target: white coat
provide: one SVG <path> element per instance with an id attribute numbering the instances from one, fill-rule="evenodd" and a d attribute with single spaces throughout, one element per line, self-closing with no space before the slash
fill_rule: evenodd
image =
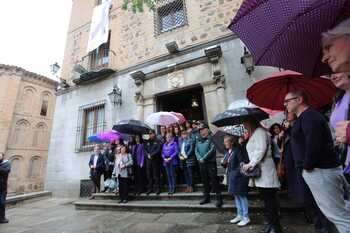
<path id="1" fill-rule="evenodd" d="M 272 157 L 270 138 L 268 135 L 267 131 L 260 127 L 258 127 L 254 132 L 250 138 L 246 146 L 247 152 L 250 160 L 249 164 L 253 166 L 260 164 L 261 170 L 261 176 L 258 178 L 251 178 L 249 182 L 249 187 L 273 188 L 280 188 L 280 183 L 278 178 L 276 169 L 275 164 Z M 264 157 L 267 150 L 265 158 Z"/>

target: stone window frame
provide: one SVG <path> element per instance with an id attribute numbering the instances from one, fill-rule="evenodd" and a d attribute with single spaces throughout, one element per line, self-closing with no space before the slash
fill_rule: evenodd
<path id="1" fill-rule="evenodd" d="M 107 100 L 103 100 L 97 102 L 85 105 L 79 107 L 78 112 L 78 119 L 76 133 L 76 141 L 75 152 L 83 152 L 92 151 L 96 143 L 87 143 L 87 139 L 88 135 L 87 131 L 89 127 L 92 127 L 92 135 L 104 131 L 106 127 L 106 106 Z M 92 124 L 88 122 L 89 112 L 93 112 L 93 119 Z M 102 108 L 102 120 L 100 119 L 98 114 Z"/>
<path id="2" fill-rule="evenodd" d="M 23 156 L 19 155 L 14 155 L 10 157 L 9 160 L 11 163 L 12 168 L 13 166 L 12 172 L 10 172 L 9 177 L 10 180 L 14 180 L 21 179 L 22 173 L 23 160 L 24 160 Z M 12 161 L 17 160 L 18 162 L 18 169 L 14 169 L 14 165 L 13 167 L 14 162 Z"/>
<path id="3" fill-rule="evenodd" d="M 48 127 L 46 123 L 45 122 L 41 122 L 37 124 L 33 130 L 33 137 L 32 146 L 35 147 L 44 147 L 48 146 L 48 140 L 47 142 L 48 136 Z"/>
<path id="4" fill-rule="evenodd" d="M 28 177 L 31 179 L 33 179 L 41 177 L 42 173 L 42 165 L 43 165 L 42 161 L 43 161 L 41 157 L 39 156 L 32 156 L 30 160 L 29 159 L 28 170 Z M 38 163 L 37 167 L 34 166 L 35 161 L 36 162 Z M 33 169 L 36 168 L 37 170 Z"/>
<path id="5" fill-rule="evenodd" d="M 154 33 L 155 37 L 156 37 L 162 34 L 174 31 L 175 30 L 184 27 L 184 26 L 188 26 L 188 21 L 186 4 L 186 0 L 158 0 L 154 11 Z M 175 6 L 170 6 L 176 4 L 180 4 L 181 1 L 183 11 L 184 13 L 184 23 L 180 25 L 174 26 L 168 29 L 163 31 L 161 25 L 161 17 L 159 13 L 159 10 L 162 8 L 170 8 Z"/>
<path id="6" fill-rule="evenodd" d="M 18 119 L 14 127 L 12 139 L 12 144 L 18 147 L 18 146 L 25 147 L 27 146 L 28 142 L 27 138 L 29 135 L 31 127 L 31 123 L 26 119 Z M 23 142 L 20 142 L 21 141 Z"/>
<path id="7" fill-rule="evenodd" d="M 50 92 L 46 91 L 43 91 L 41 94 L 41 100 L 40 111 L 39 113 L 41 117 L 49 117 L 50 115 L 50 111 L 49 113 L 50 107 L 50 101 L 52 96 Z"/>

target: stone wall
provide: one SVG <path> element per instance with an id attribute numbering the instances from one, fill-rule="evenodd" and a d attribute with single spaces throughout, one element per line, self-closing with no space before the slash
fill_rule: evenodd
<path id="1" fill-rule="evenodd" d="M 0 151 L 5 152 L 5 158 L 12 162 L 12 170 L 9 177 L 9 185 L 8 194 L 16 194 L 43 190 L 43 182 L 46 169 L 46 162 L 48 153 L 48 149 L 55 105 L 55 90 L 56 82 L 50 80 L 45 77 L 29 72 L 21 68 L 12 66 L 0 65 Z M 48 111 L 46 116 L 41 116 L 40 114 L 43 98 L 48 101 Z"/>
<path id="2" fill-rule="evenodd" d="M 112 8 L 110 12 L 110 28 L 111 34 L 110 49 L 116 52 L 117 56 L 113 61 L 112 68 L 120 70 L 145 62 L 163 55 L 169 54 L 164 45 L 171 41 L 176 41 L 180 49 L 183 49 L 232 34 L 227 28 L 236 11 L 237 11 L 242 0 L 185 0 L 186 5 L 188 25 L 176 29 L 159 35 L 154 35 L 154 12 L 146 10 L 142 13 L 134 13 L 130 11 L 125 11 L 121 9 L 121 0 L 114 0 Z M 74 64 L 87 54 L 86 50 L 92 12 L 95 0 L 74 0 L 73 5 L 70 27 L 68 32 L 62 72 L 62 77 L 69 80 L 72 76 L 71 71 Z"/>

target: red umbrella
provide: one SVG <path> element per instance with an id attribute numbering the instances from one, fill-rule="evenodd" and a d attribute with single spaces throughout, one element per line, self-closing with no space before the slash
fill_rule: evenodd
<path id="1" fill-rule="evenodd" d="M 267 108 L 274 110 L 284 110 L 284 99 L 286 94 L 291 91 L 301 90 L 305 91 L 309 98 L 309 102 L 310 106 L 317 108 L 323 107 L 331 103 L 336 90 L 336 89 L 329 79 L 321 77 L 305 78 L 304 75 L 293 71 L 285 70 L 287 71 L 278 72 L 255 83 L 247 90 L 247 99 L 254 104 L 260 107 Z"/>

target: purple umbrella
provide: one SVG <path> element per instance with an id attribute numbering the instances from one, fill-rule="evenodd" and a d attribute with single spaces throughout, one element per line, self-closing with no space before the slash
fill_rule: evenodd
<path id="1" fill-rule="evenodd" d="M 321 40 L 321 33 L 333 27 L 350 16 L 350 0 L 290 0 L 286 1 L 276 0 L 244 0 L 235 17 L 229 27 L 245 44 L 252 54 L 256 65 L 264 65 L 277 67 L 295 71 L 302 73 L 308 76 L 317 76 L 331 73 L 331 69 L 325 64 L 321 62 L 322 53 Z"/>
<path id="2" fill-rule="evenodd" d="M 115 140 L 119 140 L 121 137 L 121 135 L 115 131 L 109 130 L 111 131 L 107 131 L 99 133 L 97 136 L 101 141 L 106 141 L 110 142 Z"/>

